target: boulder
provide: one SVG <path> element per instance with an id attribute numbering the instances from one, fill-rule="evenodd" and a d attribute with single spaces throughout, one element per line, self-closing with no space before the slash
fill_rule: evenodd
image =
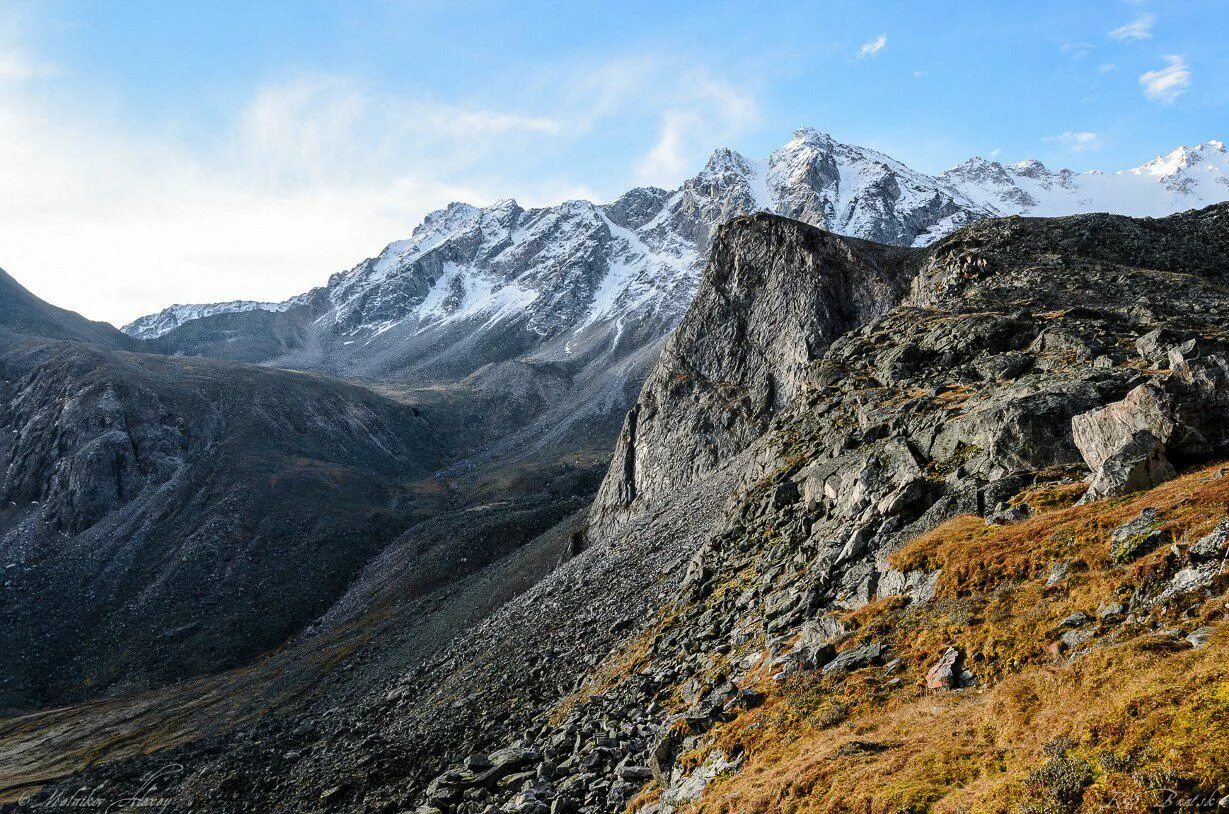
<path id="1" fill-rule="evenodd" d="M 1165 445 L 1149 430 L 1137 430 L 1095 470 L 1089 489 L 1080 500 L 1081 504 L 1111 497 L 1120 496 L 1150 489 L 1176 476 L 1176 470 L 1165 456 Z"/>
<path id="2" fill-rule="evenodd" d="M 683 736 L 678 727 L 668 724 L 654 742 L 649 751 L 648 766 L 659 786 L 664 787 L 669 785 L 675 761 L 681 747 Z"/>
<path id="3" fill-rule="evenodd" d="M 1089 623 L 1091 619 L 1087 614 L 1081 611 L 1076 611 L 1069 615 L 1060 623 L 1062 627 L 1075 628 L 1080 627 Z"/>
<path id="4" fill-rule="evenodd" d="M 1192 559 L 1198 562 L 1203 562 L 1223 560 L 1229 547 L 1229 519 L 1221 521 L 1210 533 L 1201 538 L 1192 545 L 1189 552 Z"/>
<path id="5" fill-rule="evenodd" d="M 1119 621 L 1124 617 L 1126 612 L 1124 606 L 1119 602 L 1115 600 L 1111 600 L 1104 603 L 1098 607 L 1097 614 L 1098 619 L 1104 622 L 1111 623 Z"/>
<path id="6" fill-rule="evenodd" d="M 949 647 L 940 659 L 928 670 L 925 680 L 925 685 L 928 690 L 948 690 L 957 689 L 960 685 L 963 657 L 962 653 L 955 648 Z"/>
<path id="7" fill-rule="evenodd" d="M 1135 343 L 1135 347 L 1141 358 L 1157 369 L 1169 369 L 1169 354 L 1171 349 L 1182 343 L 1184 337 L 1169 328 L 1160 327 L 1138 338 Z"/>
<path id="8" fill-rule="evenodd" d="M 1065 649 L 1076 650 L 1093 639 L 1095 634 L 1091 629 L 1071 630 L 1063 633 L 1060 637 L 1060 641 Z"/>
<path id="9" fill-rule="evenodd" d="M 1158 596 L 1156 601 L 1162 603 L 1174 598 L 1206 589 L 1212 586 L 1220 569 L 1219 563 L 1206 563 L 1201 565 L 1184 568 L 1178 571 Z"/>
<path id="10" fill-rule="evenodd" d="M 1170 539 L 1170 533 L 1162 528 L 1162 521 L 1157 515 L 1155 509 L 1145 508 L 1132 520 L 1115 529 L 1111 537 L 1110 560 L 1116 564 L 1124 564 L 1134 560 Z"/>
<path id="11" fill-rule="evenodd" d="M 524 747 L 514 746 L 493 752 L 487 757 L 492 767 L 501 774 L 508 774 L 524 768 L 539 761 L 541 756 L 535 749 Z"/>
<path id="12" fill-rule="evenodd" d="M 622 765 L 615 771 L 620 779 L 625 781 L 640 782 L 646 781 L 650 779 L 654 776 L 652 771 L 648 766 L 626 765 Z"/>
<path id="13" fill-rule="evenodd" d="M 1090 469 L 1097 470 L 1139 430 L 1148 430 L 1160 444 L 1166 443 L 1174 434 L 1177 422 L 1172 402 L 1167 392 L 1160 385 L 1150 382 L 1133 388 L 1122 400 L 1076 416 L 1072 420 L 1072 434 L 1077 447 Z"/>
<path id="14" fill-rule="evenodd" d="M 1175 470 L 1165 456 L 1166 446 L 1175 436 L 1180 426 L 1173 398 L 1161 385 L 1150 382 L 1133 388 L 1122 400 L 1076 416 L 1072 420 L 1072 436 L 1085 462 L 1093 472 L 1092 485 L 1084 498 L 1084 502 L 1150 488 L 1175 476 Z"/>
<path id="15" fill-rule="evenodd" d="M 1210 639 L 1212 632 L 1212 628 L 1204 626 L 1197 629 L 1186 637 L 1186 641 L 1194 648 L 1200 648 L 1206 645 Z"/>
<path id="16" fill-rule="evenodd" d="M 823 667 L 822 672 L 826 674 L 844 673 L 871 666 L 881 663 L 886 650 L 885 646 L 879 643 L 868 643 L 863 645 L 844 651 Z"/>

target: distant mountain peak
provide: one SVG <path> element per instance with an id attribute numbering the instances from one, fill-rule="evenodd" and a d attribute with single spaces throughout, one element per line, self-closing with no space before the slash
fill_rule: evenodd
<path id="1" fill-rule="evenodd" d="M 765 210 L 843 234 L 897 245 L 924 245 L 978 218 L 1012 214 L 1051 215 L 1098 211 L 1157 216 L 1229 199 L 1229 164 L 1221 141 L 1180 148 L 1134 169 L 1116 173 L 1053 171 L 1034 158 L 1008 165 L 977 156 L 933 177 L 876 150 L 840 142 L 813 127 L 802 127 L 767 157 L 756 161 L 727 146 L 713 151 L 701 171 L 674 190 L 636 187 L 608 204 L 572 199 L 554 206 L 526 209 L 509 197 L 483 207 L 457 202 L 430 213 L 408 238 L 390 244 L 377 256 L 331 278 L 327 287 L 283 303 L 224 303 L 208 306 L 176 306 L 126 327 L 134 337 L 164 336 L 187 322 L 250 309 L 303 313 L 301 329 L 325 357 L 305 359 L 299 351 L 278 363 L 347 371 L 362 370 L 377 356 L 382 366 L 431 366 L 453 357 L 439 345 L 442 336 L 465 336 L 467 359 L 495 361 L 533 346 L 536 354 L 578 360 L 581 353 L 607 353 L 626 340 L 626 327 L 650 322 L 643 336 L 663 337 L 688 305 L 716 227 L 734 216 Z M 476 335 L 510 330 L 504 349 L 484 341 L 482 354 L 472 348 Z M 555 349 L 550 337 L 573 337 Z M 581 340 L 608 331 L 607 340 Z"/>

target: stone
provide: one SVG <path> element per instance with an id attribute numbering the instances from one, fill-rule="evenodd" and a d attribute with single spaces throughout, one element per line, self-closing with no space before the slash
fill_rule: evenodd
<path id="1" fill-rule="evenodd" d="M 1177 472 L 1165 455 L 1165 446 L 1148 430 L 1137 430 L 1118 448 L 1113 451 L 1094 472 L 1089 489 L 1081 499 L 1081 504 L 1112 497 L 1120 496 L 1150 489 L 1175 477 Z"/>
<path id="2" fill-rule="evenodd" d="M 821 669 L 823 673 L 828 674 L 845 673 L 871 666 L 881 662 L 886 649 L 881 643 L 868 643 L 863 645 L 849 649 L 839 654 L 830 662 Z"/>
<path id="3" fill-rule="evenodd" d="M 1170 329 L 1161 327 L 1147 333 L 1137 339 L 1135 345 L 1140 357 L 1157 369 L 1168 369 L 1170 349 L 1182 343 L 1184 337 Z"/>
<path id="4" fill-rule="evenodd" d="M 491 753 L 488 757 L 491 766 L 497 771 L 502 774 L 510 773 L 540 761 L 540 755 L 537 750 L 530 748 L 513 746 Z"/>
<path id="5" fill-rule="evenodd" d="M 701 764 L 690 775 L 679 778 L 664 789 L 662 793 L 662 801 L 670 806 L 670 811 L 699 799 L 707 785 L 718 777 L 738 771 L 741 767 L 743 759 L 742 755 L 732 759 L 718 749 L 711 751 Z"/>
<path id="6" fill-rule="evenodd" d="M 1080 627 L 1090 622 L 1092 618 L 1082 611 L 1076 611 L 1066 617 L 1060 624 L 1064 627 L 1073 628 Z"/>
<path id="7" fill-rule="evenodd" d="M 1133 519 L 1114 530 L 1111 537 L 1110 560 L 1115 564 L 1124 564 L 1132 561 L 1162 544 L 1170 539 L 1170 533 L 1162 528 L 1162 522 L 1153 508 L 1145 508 Z"/>
<path id="8" fill-rule="evenodd" d="M 466 757 L 463 763 L 466 769 L 477 772 L 485 771 L 493 766 L 492 762 L 488 756 L 484 754 L 473 754 Z"/>
<path id="9" fill-rule="evenodd" d="M 1191 558 L 1198 562 L 1206 562 L 1225 559 L 1226 553 L 1229 548 L 1229 519 L 1221 521 L 1211 532 L 1201 538 L 1192 545 L 1189 551 Z"/>
<path id="10" fill-rule="evenodd" d="M 1061 561 L 1053 564 L 1046 581 L 1046 587 L 1053 587 L 1066 580 L 1070 573 L 1071 569 L 1071 561 Z"/>
<path id="11" fill-rule="evenodd" d="M 1206 646 L 1212 634 L 1212 628 L 1204 626 L 1197 629 L 1191 633 L 1186 637 L 1186 641 L 1194 648 L 1200 648 Z"/>
<path id="12" fill-rule="evenodd" d="M 925 678 L 925 685 L 928 690 L 949 690 L 958 688 L 961 683 L 960 678 L 962 670 L 963 654 L 955 648 L 949 647 L 940 659 L 928 671 Z"/>
<path id="13" fill-rule="evenodd" d="M 612 785 L 607 796 L 607 800 L 613 810 L 619 811 L 623 810 L 639 790 L 640 784 L 635 784 L 620 780 Z"/>
<path id="14" fill-rule="evenodd" d="M 649 749 L 648 765 L 658 785 L 664 788 L 669 785 L 675 761 L 682 743 L 683 736 L 676 725 L 667 724 Z"/>
<path id="15" fill-rule="evenodd" d="M 1220 563 L 1206 563 L 1201 565 L 1187 567 L 1178 571 L 1158 596 L 1156 602 L 1162 603 L 1177 597 L 1203 590 L 1211 587 L 1220 569 Z"/>
<path id="16" fill-rule="evenodd" d="M 625 765 L 617 768 L 616 773 L 620 779 L 627 781 L 647 781 L 653 777 L 653 772 L 648 766 L 629 765 Z"/>
<path id="17" fill-rule="evenodd" d="M 1139 430 L 1147 430 L 1162 446 L 1170 439 L 1177 426 L 1174 409 L 1169 396 L 1162 387 L 1151 382 L 1133 388 L 1122 400 L 1073 417 L 1071 425 L 1073 439 L 1089 468 L 1096 471 Z"/>
<path id="18" fill-rule="evenodd" d="M 1097 611 L 1097 616 L 1101 621 L 1110 622 L 1121 620 L 1125 615 L 1125 609 L 1123 605 L 1116 601 L 1109 601 L 1100 605 Z"/>
<path id="19" fill-rule="evenodd" d="M 1060 636 L 1060 640 L 1066 649 L 1075 650 L 1079 648 L 1094 638 L 1094 633 L 1091 629 L 1070 630 L 1064 633 Z"/>

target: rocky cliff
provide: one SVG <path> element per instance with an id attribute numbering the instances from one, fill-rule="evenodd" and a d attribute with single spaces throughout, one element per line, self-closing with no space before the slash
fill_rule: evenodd
<path id="1" fill-rule="evenodd" d="M 701 287 L 688 312 L 667 343 L 638 400 L 629 413 L 616 446 L 614 461 L 595 503 L 589 534 L 600 539 L 616 533 L 622 515 L 653 504 L 702 478 L 743 450 L 802 389 L 807 370 L 838 337 L 887 311 L 901 299 L 909 281 L 905 254 L 878 244 L 841 238 L 784 218 L 760 214 L 730 222 L 719 231 Z"/>

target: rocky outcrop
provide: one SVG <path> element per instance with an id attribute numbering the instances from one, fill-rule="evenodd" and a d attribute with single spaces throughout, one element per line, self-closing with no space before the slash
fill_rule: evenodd
<path id="1" fill-rule="evenodd" d="M 704 284 L 680 326 L 672 336 L 624 424 L 610 472 L 597 497 L 589 531 L 597 540 L 612 535 L 630 513 L 646 511 L 675 491 L 702 478 L 740 453 L 801 390 L 807 370 L 838 337 L 888 310 L 903 294 L 906 284 L 904 267 L 890 249 L 839 238 L 793 221 L 758 214 L 731 222 L 720 230 L 705 275 Z"/>

